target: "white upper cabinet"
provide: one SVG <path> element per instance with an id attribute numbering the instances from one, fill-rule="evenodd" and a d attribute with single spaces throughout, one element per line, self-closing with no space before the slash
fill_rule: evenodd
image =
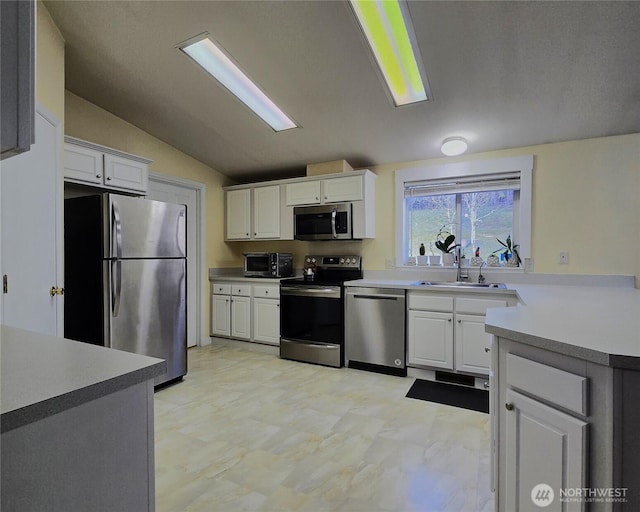
<path id="1" fill-rule="evenodd" d="M 226 191 L 226 239 L 231 240 L 251 239 L 251 188 L 245 189 Z"/>
<path id="2" fill-rule="evenodd" d="M 305 205 L 314 204 L 320 204 L 321 194 L 321 181 L 302 181 L 304 182 L 291 183 L 286 185 L 286 202 L 287 206 Z"/>
<path id="3" fill-rule="evenodd" d="M 281 220 L 282 212 L 280 196 L 280 185 L 273 186 L 240 188 L 226 191 L 226 240 L 277 239 L 281 238 Z"/>
<path id="4" fill-rule="evenodd" d="M 363 176 L 349 176 L 339 178 L 327 179 L 322 181 L 323 196 L 323 202 L 327 203 L 332 202 L 358 201 L 364 199 L 363 192 Z"/>
<path id="5" fill-rule="evenodd" d="M 363 175 L 359 174 L 353 176 L 330 178 L 320 180 L 304 181 L 292 183 L 286 185 L 286 202 L 287 206 L 307 205 L 354 201 L 359 201 L 364 199 Z"/>
<path id="6" fill-rule="evenodd" d="M 257 187 L 253 189 L 253 204 L 254 208 L 253 217 L 253 237 L 256 239 L 274 239 L 280 237 L 280 219 L 281 215 L 280 198 L 280 185 L 275 186 Z"/>
<path id="7" fill-rule="evenodd" d="M 65 136 L 64 157 L 64 175 L 65 181 L 98 187 L 106 189 L 145 195 L 148 188 L 148 164 L 152 161 L 147 159 L 78 139 Z"/>

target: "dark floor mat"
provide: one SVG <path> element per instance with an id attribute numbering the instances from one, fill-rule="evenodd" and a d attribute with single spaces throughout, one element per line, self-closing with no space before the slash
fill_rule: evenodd
<path id="1" fill-rule="evenodd" d="M 406 397 L 439 403 L 486 413 L 489 413 L 489 395 L 488 391 L 456 385 L 447 384 L 438 382 L 416 379 L 414 383 L 407 393 Z"/>

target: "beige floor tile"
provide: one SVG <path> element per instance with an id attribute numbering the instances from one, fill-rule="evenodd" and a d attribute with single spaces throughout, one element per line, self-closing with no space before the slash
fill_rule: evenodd
<path id="1" fill-rule="evenodd" d="M 246 350 L 247 345 L 223 342 L 189 350 L 189 372 L 183 382 L 155 393 L 156 505 L 157 512 L 296 511 L 385 512 L 492 511 L 494 498 L 489 488 L 489 418 L 485 414 L 404 398 L 413 380 L 342 368 L 338 369 L 278 359 L 271 346 L 262 351 Z"/>

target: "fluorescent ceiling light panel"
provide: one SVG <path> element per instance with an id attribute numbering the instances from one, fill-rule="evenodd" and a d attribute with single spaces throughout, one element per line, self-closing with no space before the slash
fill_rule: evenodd
<path id="1" fill-rule="evenodd" d="M 428 100 L 428 84 L 420 69 L 421 61 L 407 9 L 405 5 L 396 0 L 350 0 L 351 5 L 382 73 L 393 98 L 395 105 L 399 106 Z"/>
<path id="2" fill-rule="evenodd" d="M 298 127 L 295 123 L 266 96 L 263 91 L 242 72 L 232 61 L 221 48 L 216 45 L 210 38 L 206 37 L 186 44 L 179 48 L 195 61 L 253 111 L 276 131 L 280 131 Z"/>

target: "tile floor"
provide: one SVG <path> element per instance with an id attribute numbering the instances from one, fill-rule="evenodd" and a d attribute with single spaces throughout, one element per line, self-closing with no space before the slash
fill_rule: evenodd
<path id="1" fill-rule="evenodd" d="M 224 341 L 189 350 L 189 373 L 183 382 L 155 393 L 156 505 L 157 512 L 288 511 L 334 511 L 357 512 L 392 511 L 493 511 L 493 498 L 489 488 L 489 418 L 486 414 L 405 398 L 413 380 L 348 369 L 336 369 L 285 360 Z"/>

